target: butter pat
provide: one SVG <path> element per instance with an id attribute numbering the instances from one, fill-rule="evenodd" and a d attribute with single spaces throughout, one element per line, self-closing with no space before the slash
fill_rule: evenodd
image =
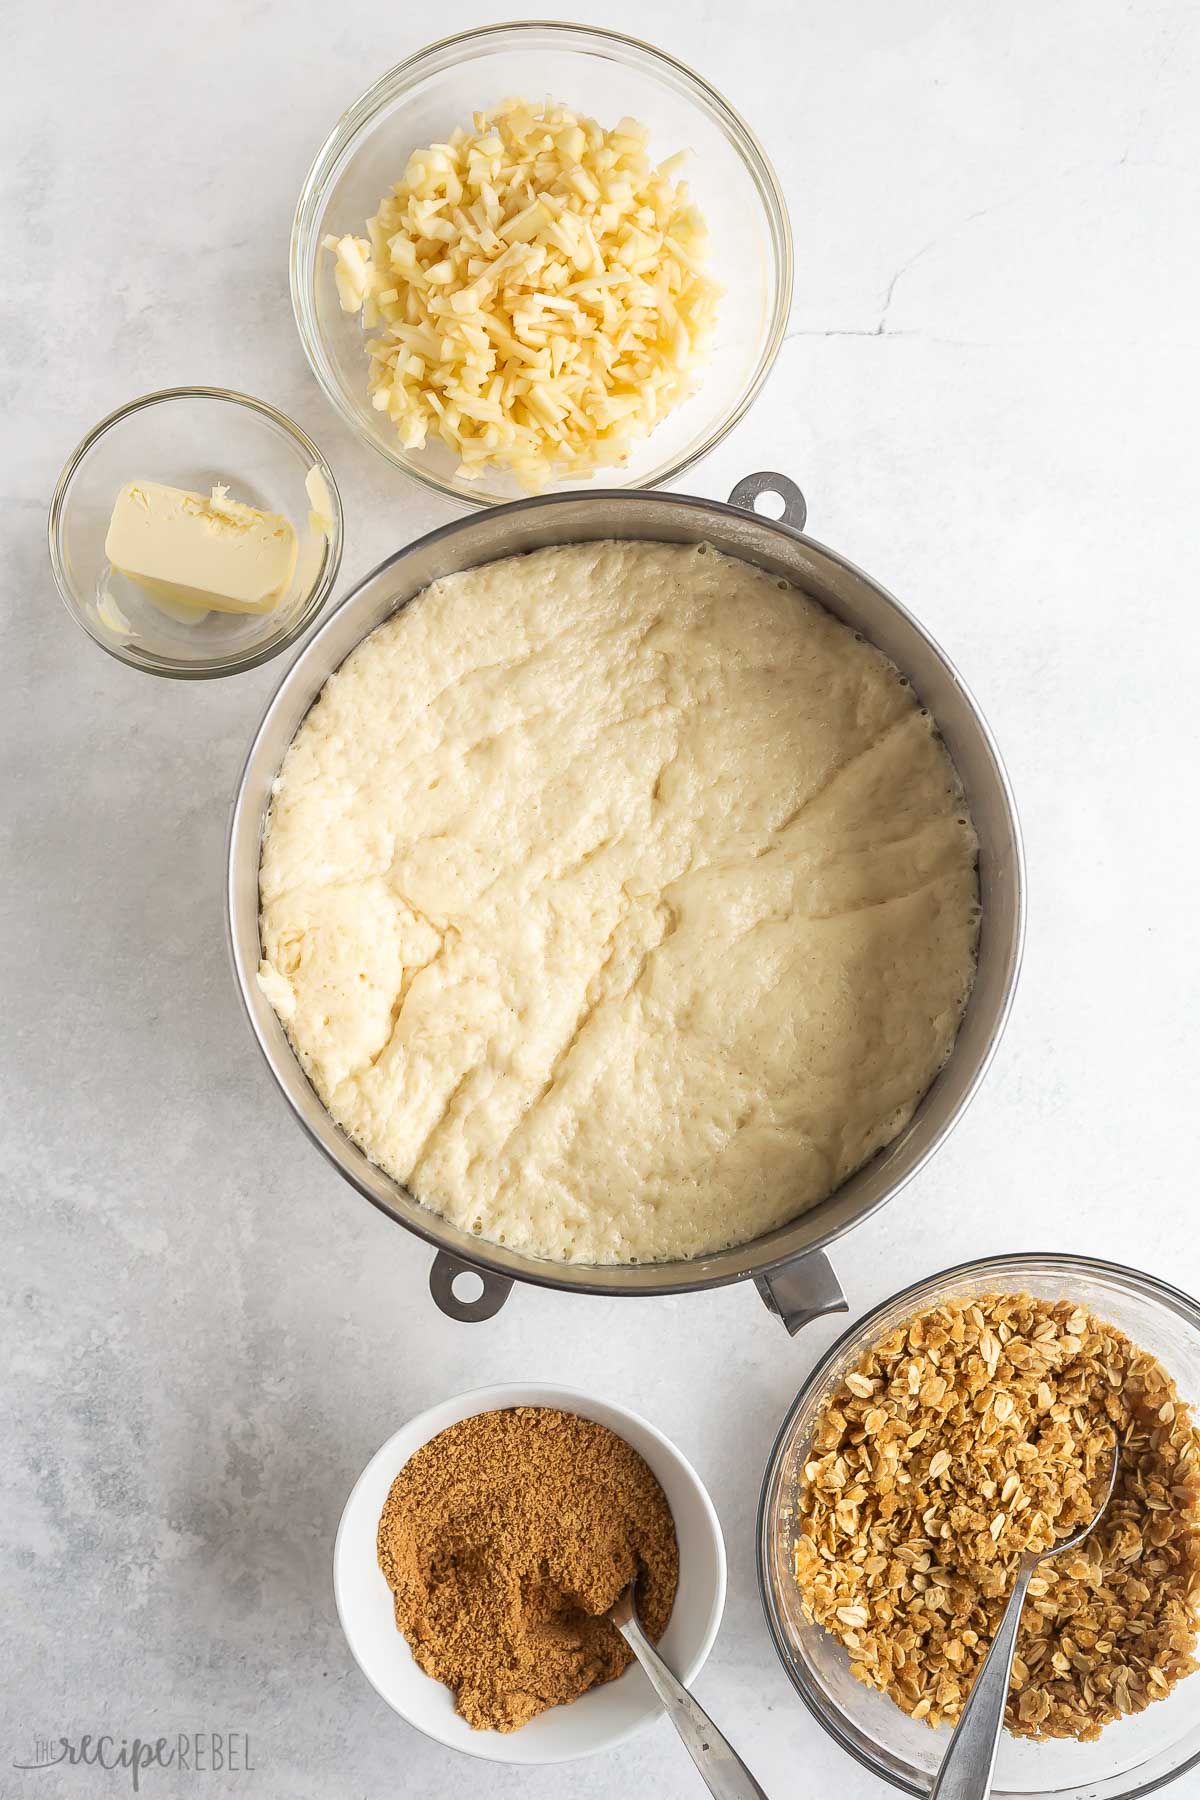
<path id="1" fill-rule="evenodd" d="M 229 499 L 227 487 L 215 486 L 210 497 L 149 481 L 128 482 L 118 494 L 104 546 L 110 564 L 159 600 L 201 609 L 254 614 L 268 613 L 280 603 L 290 587 L 297 559 L 297 537 L 289 519 Z"/>

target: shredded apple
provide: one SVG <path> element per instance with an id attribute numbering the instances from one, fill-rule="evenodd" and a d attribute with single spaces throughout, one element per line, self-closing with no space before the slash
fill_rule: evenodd
<path id="1" fill-rule="evenodd" d="M 403 176 L 367 224 L 368 237 L 329 236 L 340 305 L 379 333 L 368 341 L 372 402 L 394 425 L 405 448 L 422 448 L 433 434 L 459 456 L 459 476 L 475 478 L 487 467 L 507 469 L 528 488 L 542 487 L 552 474 L 576 476 L 625 460 L 631 440 L 644 436 L 695 387 L 713 329 L 718 290 L 705 273 L 707 227 L 677 175 L 683 154 L 653 166 L 645 127 L 626 117 L 610 130 L 551 101 L 539 108 L 514 98 L 410 157 Z"/>

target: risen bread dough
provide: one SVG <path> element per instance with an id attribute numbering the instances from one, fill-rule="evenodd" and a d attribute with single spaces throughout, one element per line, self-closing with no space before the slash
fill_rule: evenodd
<path id="1" fill-rule="evenodd" d="M 823 1199 L 903 1126 L 950 1051 L 973 976 L 978 917 L 975 838 L 948 753 L 896 668 L 815 603 L 755 568 L 703 547 L 610 541 L 538 551 L 441 580 L 366 639 L 329 681 L 290 745 L 277 781 L 261 865 L 263 984 L 328 1111 L 376 1162 L 457 1225 L 535 1256 L 603 1263 L 683 1257 L 756 1237 Z"/>

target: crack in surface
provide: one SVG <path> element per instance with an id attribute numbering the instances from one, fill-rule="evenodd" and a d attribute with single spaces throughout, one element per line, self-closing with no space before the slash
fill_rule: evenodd
<path id="1" fill-rule="evenodd" d="M 903 892 L 888 894 L 880 898 L 832 908 L 826 911 L 794 911 L 791 916 L 817 922 L 850 917 L 860 913 L 885 908 L 909 899 L 956 877 L 956 871 L 940 870 Z"/>
<path id="2" fill-rule="evenodd" d="M 873 328 L 843 328 L 815 329 L 799 327 L 786 330 L 784 341 L 801 337 L 926 337 L 928 341 L 972 348 L 972 341 L 937 337 L 918 329 L 892 329 L 887 325 L 898 284 L 920 262 L 949 238 L 989 215 L 1020 203 L 1034 193 L 1039 193 L 1052 181 L 1061 181 L 1091 164 L 1072 164 L 1049 177 L 1038 179 L 1017 192 L 988 203 L 942 228 L 904 260 L 888 280 L 877 322 Z M 1126 161 L 1128 150 L 1120 161 Z"/>
<path id="3" fill-rule="evenodd" d="M 882 331 L 877 328 L 869 329 L 836 328 L 822 329 L 801 327 L 787 332 L 784 343 L 804 339 L 826 339 L 857 338 L 871 340 L 885 338 L 890 341 L 904 339 L 957 348 L 989 348 L 994 347 L 986 340 L 952 337 L 933 333 L 920 328 L 899 328 Z"/>
<path id="4" fill-rule="evenodd" d="M 561 1080 L 567 1064 L 589 1022 L 603 1005 L 628 999 L 642 979 L 652 955 L 676 929 L 678 918 L 675 908 L 659 894 L 653 910 L 666 916 L 662 933 L 655 943 L 646 945 L 628 982 L 620 993 L 595 991 L 616 955 L 616 939 L 621 928 L 633 914 L 634 903 L 627 904 L 601 948 L 601 958 L 584 991 L 584 1000 L 568 1035 L 555 1054 L 546 1078 L 540 1089 L 529 1102 L 495 1154 L 496 1163 L 505 1155 L 516 1137 L 525 1130 L 536 1111 L 545 1103 Z"/>
<path id="5" fill-rule="evenodd" d="M 460 1077 L 447 1097 L 438 1116 L 427 1132 L 411 1161 L 409 1177 L 410 1182 L 417 1174 L 421 1165 L 427 1158 L 438 1135 L 449 1122 L 456 1102 L 471 1079 L 483 1064 L 477 1063 L 471 1065 Z"/>
<path id="6" fill-rule="evenodd" d="M 370 1055 L 366 1065 L 366 1069 L 374 1069 L 390 1047 L 395 1038 L 411 988 L 417 976 L 425 970 L 433 967 L 445 953 L 450 932 L 458 936 L 457 928 L 449 925 L 441 936 L 438 947 L 426 961 L 421 963 L 406 964 L 402 970 L 400 984 L 390 1008 L 390 1026 L 387 1036 L 377 1051 Z M 426 921 L 433 930 L 437 929 L 430 921 Z"/>
<path id="7" fill-rule="evenodd" d="M 862 760 L 876 751 L 897 731 L 910 723 L 913 715 L 907 710 L 889 722 L 864 745 L 836 766 L 825 779 L 778 823 L 770 828 L 772 838 L 777 838 L 790 828 L 837 783 L 840 778 Z M 769 843 L 759 852 L 760 856 L 776 846 Z"/>
<path id="8" fill-rule="evenodd" d="M 615 955 L 615 938 L 620 926 L 628 916 L 627 910 L 617 922 L 602 948 L 604 953 L 601 962 L 584 990 L 584 1002 L 566 1039 L 555 1054 L 546 1077 L 537 1093 L 530 1099 L 500 1145 L 493 1160 L 498 1164 L 508 1151 L 515 1138 L 525 1129 L 535 1113 L 556 1086 L 568 1059 L 587 1023 L 607 996 L 599 995 L 590 1001 L 587 997 L 596 982 L 600 980 Z"/>

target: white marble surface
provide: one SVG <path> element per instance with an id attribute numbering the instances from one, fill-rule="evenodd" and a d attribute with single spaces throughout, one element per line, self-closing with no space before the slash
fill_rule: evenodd
<path id="1" fill-rule="evenodd" d="M 635 1405 L 674 1435 L 708 1480 L 728 1538 L 731 1580 L 725 1625 L 699 1691 L 749 1754 L 768 1792 L 866 1799 L 882 1790 L 824 1738 L 793 1699 L 760 1620 L 750 1539 L 758 1476 L 778 1420 L 833 1324 L 790 1342 L 748 1288 L 671 1302 L 600 1302 L 519 1289 L 494 1324 L 468 1329 L 442 1320 L 425 1292 L 429 1253 L 354 1197 L 293 1128 L 246 1033 L 227 968 L 219 900 L 226 808 L 246 741 L 279 670 L 191 688 L 125 672 L 73 629 L 56 599 L 45 552 L 44 513 L 61 460 L 90 423 L 133 393 L 177 382 L 221 382 L 270 397 L 312 430 L 341 476 L 349 523 L 343 586 L 448 513 L 350 439 L 308 376 L 289 317 L 285 264 L 290 212 L 310 155 L 344 102 L 434 31 L 473 20 L 354 0 L 121 8 L 23 1 L 8 15 L 4 159 L 4 813 L 4 1253 L 0 1792 L 42 1798 L 126 1792 L 122 1777 L 11 1771 L 38 1732 L 247 1730 L 256 1772 L 180 1784 L 148 1774 L 143 1792 L 251 1793 L 266 1800 L 695 1795 L 699 1785 L 665 1724 L 608 1760 L 534 1773 L 456 1760 L 387 1712 L 349 1662 L 330 1599 L 331 1540 L 348 1484 L 397 1422 L 440 1396 L 488 1379 L 551 1376 Z M 1200 1289 L 1195 1193 L 1198 628 L 1196 590 L 1200 13 L 1190 1 L 780 0 L 760 5 L 613 0 L 602 18 L 662 43 L 713 77 L 760 128 L 789 192 L 799 249 L 793 325 L 766 398 L 690 482 L 718 497 L 748 468 L 779 465 L 807 489 L 812 529 L 891 585 L 947 644 L 981 697 L 1008 758 L 1027 830 L 1032 914 L 1025 976 L 1007 1039 L 982 1095 L 950 1144 L 902 1199 L 837 1249 L 855 1310 L 952 1259 L 1011 1248 L 1065 1247 L 1131 1261 Z M 506 17 L 508 0 L 476 0 L 474 20 Z"/>

